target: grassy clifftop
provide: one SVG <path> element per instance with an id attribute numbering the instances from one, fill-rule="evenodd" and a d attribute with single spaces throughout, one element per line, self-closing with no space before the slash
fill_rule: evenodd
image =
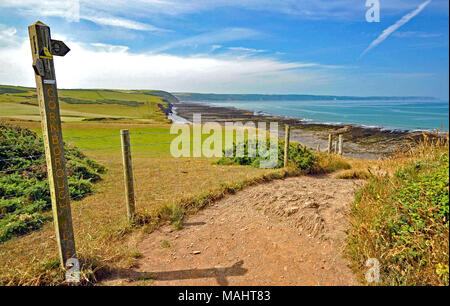
<path id="1" fill-rule="evenodd" d="M 106 120 L 130 120 L 146 122 L 167 122 L 166 114 L 171 104 L 178 100 L 168 92 L 149 90 L 119 90 L 85 89 L 58 90 L 62 115 L 62 120 L 66 122 Z M 0 114 L 4 119 L 35 120 L 40 120 L 36 92 L 34 88 L 8 86 L 0 85 L 0 103 L 2 110 Z"/>

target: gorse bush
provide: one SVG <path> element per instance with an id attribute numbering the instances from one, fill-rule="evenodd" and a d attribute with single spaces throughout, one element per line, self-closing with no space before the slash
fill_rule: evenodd
<path id="1" fill-rule="evenodd" d="M 42 213 L 51 208 L 51 201 L 42 139 L 28 129 L 10 125 L 0 124 L 0 244 L 16 235 L 20 235 L 39 228 L 45 222 L 52 218 Z M 77 200 L 81 199 L 86 195 L 93 192 L 92 183 L 101 179 L 100 174 L 105 172 L 105 168 L 82 154 L 78 149 L 65 146 L 65 153 L 67 164 L 69 193 L 72 199 Z"/>
<path id="2" fill-rule="evenodd" d="M 259 149 L 259 141 L 249 143 L 248 139 L 245 139 L 243 143 L 233 143 L 232 148 L 228 148 L 222 151 L 224 156 L 216 163 L 222 165 L 250 165 L 254 167 L 260 167 L 262 161 L 266 161 L 269 159 L 270 149 L 270 141 L 268 138 L 263 146 L 267 151 L 262 154 Z M 295 144 L 291 143 L 289 146 L 289 158 L 288 163 L 296 168 L 307 172 L 312 169 L 318 157 L 306 147 L 299 144 Z M 278 143 L 277 154 L 278 156 L 275 168 L 282 168 L 284 165 L 284 150 L 285 142 L 279 139 Z M 249 152 L 251 147 L 256 148 L 254 156 L 250 156 Z M 243 156 L 237 156 L 236 152 L 240 150 L 240 148 L 243 148 Z M 233 157 L 226 157 L 226 155 L 230 155 Z"/>
<path id="3" fill-rule="evenodd" d="M 411 153 L 411 159 L 403 164 L 392 177 L 388 176 L 373 176 L 368 184 L 357 194 L 353 208 L 352 219 L 352 226 L 349 231 L 349 238 L 347 248 L 348 254 L 353 259 L 355 270 L 364 271 L 365 261 L 369 258 L 377 258 L 380 262 L 380 279 L 383 285 L 449 285 L 449 164 L 448 145 L 439 144 L 431 146 L 420 145 L 416 150 Z"/>

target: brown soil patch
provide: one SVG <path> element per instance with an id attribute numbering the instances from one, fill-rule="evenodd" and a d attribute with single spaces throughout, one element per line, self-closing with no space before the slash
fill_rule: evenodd
<path id="1" fill-rule="evenodd" d="M 322 177 L 299 177 L 276 181 L 252 187 L 220 201 L 186 220 L 182 230 L 174 231 L 168 226 L 146 236 L 138 247 L 142 255 L 135 268 L 118 272 L 103 283 L 113 285 L 246 285 L 358 285 L 357 280 L 347 265 L 347 261 L 341 257 L 347 223 L 346 216 L 355 191 L 362 185 L 362 181 L 340 180 L 327 176 Z"/>

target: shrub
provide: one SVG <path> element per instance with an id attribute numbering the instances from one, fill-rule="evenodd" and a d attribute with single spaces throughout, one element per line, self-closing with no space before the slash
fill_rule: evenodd
<path id="1" fill-rule="evenodd" d="M 20 235 L 39 228 L 48 218 L 44 217 L 41 213 L 51 208 L 51 201 L 42 139 L 33 132 L 25 128 L 0 123 L 0 242 L 6 241 L 15 235 Z M 93 192 L 92 183 L 101 180 L 100 174 L 105 172 L 105 167 L 90 159 L 86 158 L 82 152 L 73 147 L 65 146 L 65 155 L 67 163 L 69 191 L 72 199 L 79 200 Z"/>
<path id="2" fill-rule="evenodd" d="M 235 144 L 234 142 L 232 147 L 223 151 L 224 155 L 216 164 L 225 165 L 250 165 L 254 167 L 260 167 L 261 161 L 269 159 L 268 158 L 269 151 L 265 156 L 260 155 L 258 139 L 255 144 L 256 152 L 255 156 L 249 156 L 249 142 L 247 138 L 243 143 Z M 316 155 L 309 149 L 305 146 L 298 144 L 291 143 L 289 146 L 289 159 L 288 163 L 295 168 L 308 172 L 313 168 L 313 166 L 317 159 Z M 279 139 L 278 146 L 278 152 L 277 150 L 278 158 L 275 168 L 282 168 L 284 165 L 284 150 L 285 142 Z M 239 146 L 243 146 L 244 155 L 240 157 L 236 157 L 236 152 Z M 266 139 L 266 149 L 269 150 L 270 139 Z M 225 157 L 226 153 L 231 153 L 232 157 Z"/>
<path id="3" fill-rule="evenodd" d="M 448 145 L 444 146 L 437 145 L 431 148 L 422 146 L 416 151 L 411 153 L 409 161 L 398 161 L 403 163 L 393 176 L 372 176 L 368 184 L 356 195 L 352 209 L 351 224 L 347 246 L 347 254 L 353 261 L 353 266 L 356 271 L 365 271 L 365 261 L 369 258 L 377 258 L 380 262 L 380 282 L 385 285 L 449 285 L 449 258 L 448 254 L 449 244 L 449 168 Z"/>

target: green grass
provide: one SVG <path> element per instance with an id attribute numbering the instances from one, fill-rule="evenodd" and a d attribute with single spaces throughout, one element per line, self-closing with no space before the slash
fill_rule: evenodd
<path id="1" fill-rule="evenodd" d="M 19 94 L 27 93 L 28 91 L 24 89 L 17 88 L 4 86 L 1 86 L 0 89 L 0 94 L 4 94 L 6 93 L 10 94 L 14 94 L 21 93 Z"/>
<path id="2" fill-rule="evenodd" d="M 411 152 L 409 157 L 400 156 L 393 160 L 387 162 L 390 167 L 397 167 L 392 176 L 388 174 L 371 176 L 369 183 L 357 194 L 352 210 L 351 223 L 347 248 L 347 255 L 352 259 L 353 267 L 365 281 L 360 271 L 365 271 L 365 261 L 370 258 L 377 258 L 380 262 L 380 280 L 382 285 L 449 285 L 449 168 L 448 145 L 426 145 L 422 144 Z"/>
<path id="3" fill-rule="evenodd" d="M 25 234 L 40 227 L 47 221 L 52 219 L 45 213 L 51 206 L 49 188 L 47 177 L 43 144 L 42 139 L 28 129 L 4 124 L 0 124 L 0 243 L 8 240 L 15 236 Z M 70 196 L 75 199 L 82 199 L 85 195 L 93 192 L 92 182 L 101 180 L 100 174 L 105 172 L 104 167 L 89 159 L 76 149 L 66 146 L 67 167 L 69 175 L 68 181 Z"/>
<path id="4" fill-rule="evenodd" d="M 96 193 L 85 198 L 71 203 L 74 228 L 78 255 L 84 263 L 85 279 L 93 279 L 106 271 L 128 268 L 135 263 L 136 237 L 142 232 L 149 232 L 164 224 L 171 224 L 176 228 L 182 228 L 184 217 L 206 206 L 211 202 L 250 185 L 273 179 L 285 177 L 286 171 L 278 169 L 263 169 L 240 166 L 220 166 L 213 164 L 219 158 L 173 158 L 170 153 L 170 142 L 176 135 L 169 135 L 170 124 L 154 124 L 106 123 L 90 122 L 88 123 L 64 123 L 62 128 L 65 142 L 79 149 L 90 158 L 106 166 L 107 172 L 95 186 Z M 51 269 L 41 266 L 44 261 L 58 262 L 55 241 L 47 238 L 55 234 L 52 224 L 48 221 L 41 229 L 19 238 L 14 238 L 1 245 L 0 253 L 0 284 L 9 285 L 26 285 L 61 284 L 64 276 L 57 266 Z M 124 203 L 123 175 L 120 136 L 120 129 L 129 129 L 132 145 L 133 170 L 135 179 L 137 223 L 131 226 L 127 221 Z M 41 134 L 40 122 L 20 122 L 21 125 Z M 209 135 L 203 135 L 204 140 Z"/>
<path id="5" fill-rule="evenodd" d="M 60 101 L 60 105 L 63 121 L 81 121 L 87 118 L 97 118 L 107 117 L 146 120 L 149 122 L 167 122 L 166 117 L 160 107 L 167 107 L 168 101 L 176 100 L 171 94 L 162 91 L 110 90 L 83 90 L 58 90 Z M 5 86 L 0 85 L 0 104 L 2 108 L 2 112 L 0 116 L 9 118 L 27 120 L 39 120 L 39 112 L 35 89 L 29 88 Z"/>

